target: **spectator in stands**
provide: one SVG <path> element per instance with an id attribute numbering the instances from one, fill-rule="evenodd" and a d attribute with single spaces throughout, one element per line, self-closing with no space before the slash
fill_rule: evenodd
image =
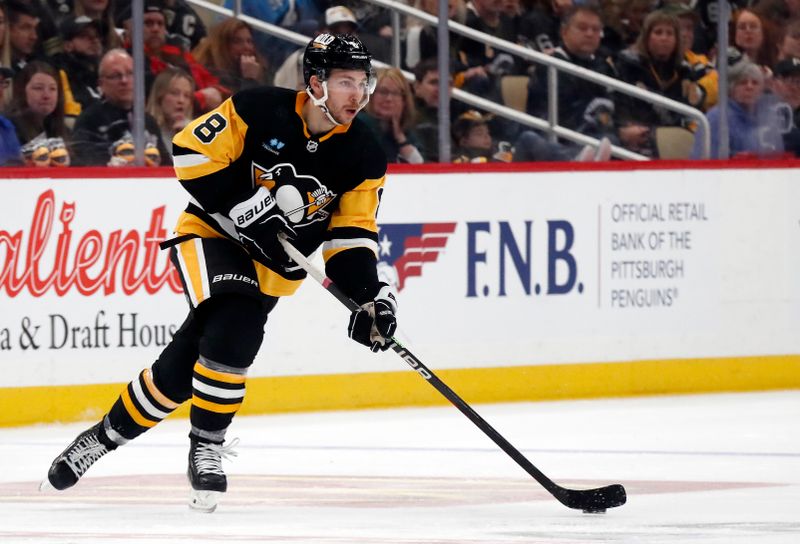
<path id="1" fill-rule="evenodd" d="M 356 17 L 350 9 L 344 6 L 338 5 L 326 9 L 324 16 L 324 25 L 310 33 L 315 36 L 321 33 L 337 34 L 350 34 L 358 36 L 359 27 Z M 285 59 L 276 72 L 274 82 L 276 86 L 292 89 L 300 90 L 305 88 L 302 63 L 305 46 L 294 51 Z"/>
<path id="2" fill-rule="evenodd" d="M 105 54 L 101 60 L 99 68 L 99 84 L 103 99 L 84 110 L 76 121 L 73 136 L 73 163 L 77 165 L 112 166 L 129 164 L 133 159 L 132 127 L 130 123 L 133 101 L 133 59 L 124 49 L 113 49 Z M 161 160 L 168 160 L 168 153 L 160 137 L 160 130 L 155 120 L 150 115 L 146 115 L 145 120 L 146 137 L 148 140 L 145 152 L 149 154 L 148 164 L 160 164 Z"/>
<path id="3" fill-rule="evenodd" d="M 733 29 L 732 44 L 747 55 L 749 59 L 761 66 L 767 76 L 771 75 L 771 69 L 777 58 L 777 45 L 775 40 L 767 31 L 765 22 L 760 16 L 750 9 L 742 9 L 733 15 Z"/>
<path id="4" fill-rule="evenodd" d="M 451 129 L 454 145 L 452 162 L 461 163 L 512 162 L 512 152 L 511 147 L 505 144 L 501 149 L 493 138 L 490 129 L 490 121 L 494 117 L 490 114 L 484 115 L 474 110 L 469 110 L 459 116 L 453 124 Z"/>
<path id="5" fill-rule="evenodd" d="M 144 11 L 144 42 L 150 73 L 154 77 L 169 66 L 176 66 L 182 68 L 191 74 L 198 89 L 195 93 L 195 99 L 198 112 L 208 111 L 218 106 L 226 98 L 230 95 L 230 91 L 220 84 L 218 79 L 214 76 L 187 51 L 178 46 L 167 42 L 166 21 L 161 0 L 145 0 Z M 128 9 L 118 16 L 118 22 L 122 22 L 126 35 L 130 36 L 132 21 L 130 9 L 130 3 Z M 148 93 L 152 81 L 145 85 Z"/>
<path id="6" fill-rule="evenodd" d="M 663 11 L 654 11 L 645 19 L 642 31 L 636 43 L 618 55 L 616 65 L 619 79 L 674 100 L 697 106 L 702 104 L 703 94 L 692 80 L 689 68 L 683 59 L 683 51 L 680 40 L 680 26 L 677 18 Z M 651 126 L 680 126 L 683 122 L 681 116 L 667 109 L 651 105 L 644 101 L 617 93 L 615 100 L 617 125 L 623 125 L 631 123 Z"/>
<path id="7" fill-rule="evenodd" d="M 11 56 L 10 33 L 8 29 L 9 23 L 5 6 L 3 3 L 0 3 L 0 68 L 4 67 L 10 70 L 13 75 Z M 6 89 L 0 89 L 0 100 L 3 103 L 9 103 L 12 96 L 12 86 L 8 78 L 8 84 L 5 85 Z M 0 112 L 4 111 L 0 107 Z"/>
<path id="8" fill-rule="evenodd" d="M 778 44 L 778 59 L 794 58 L 800 58 L 800 16 L 787 21 L 783 29 L 782 36 Z"/>
<path id="9" fill-rule="evenodd" d="M 9 118 L 13 123 L 27 164 L 39 166 L 68 166 L 70 161 L 66 146 L 68 142 L 68 131 L 64 122 L 63 99 L 57 71 L 49 64 L 39 61 L 31 61 L 14 78 L 14 98 L 10 107 Z"/>
<path id="10" fill-rule="evenodd" d="M 0 66 L 11 67 L 11 48 L 9 40 L 10 39 L 9 24 L 6 7 L 3 3 L 0 3 Z"/>
<path id="11" fill-rule="evenodd" d="M 13 123 L 6 117 L 3 114 L 5 110 L 5 98 L 4 89 L 11 86 L 13 75 L 13 71 L 7 67 L 0 66 L 0 166 L 9 166 L 21 163 L 20 145 L 16 134 L 16 130 Z"/>
<path id="12" fill-rule="evenodd" d="M 28 62 L 32 60 L 37 47 L 39 38 L 37 29 L 40 20 L 35 10 L 26 4 L 13 0 L 7 3 L 7 25 L 11 50 L 11 68 L 17 72 Z"/>
<path id="13" fill-rule="evenodd" d="M 742 60 L 729 69 L 729 100 L 727 113 L 728 137 L 730 157 L 745 156 L 765 156 L 781 154 L 784 148 L 773 100 L 763 100 L 765 76 L 761 68 L 749 60 Z M 719 128 L 720 124 L 719 106 L 715 106 L 706 115 L 710 124 L 711 147 L 711 157 L 718 157 L 720 144 Z M 702 126 L 698 131 L 692 155 L 693 159 L 701 157 Z"/>
<path id="14" fill-rule="evenodd" d="M 612 65 L 605 59 L 597 55 L 601 39 L 603 27 L 599 11 L 593 7 L 585 5 L 573 8 L 562 17 L 560 46 L 552 51 L 553 56 L 600 74 L 613 77 L 614 73 Z M 584 115 L 587 108 L 592 102 L 601 99 L 608 99 L 606 88 L 601 85 L 592 84 L 583 79 L 561 72 L 558 81 L 558 123 L 576 131 L 584 122 Z M 527 101 L 529 114 L 543 118 L 546 118 L 548 109 L 547 74 L 544 72 L 532 77 Z"/>
<path id="15" fill-rule="evenodd" d="M 702 111 L 706 111 L 717 104 L 718 96 L 718 73 L 709 58 L 705 55 L 694 52 L 691 48 L 695 40 L 695 29 L 700 23 L 700 16 L 687 4 L 676 3 L 665 6 L 664 11 L 677 17 L 680 25 L 680 42 L 683 49 L 683 57 L 690 70 L 690 78 L 697 83 L 699 89 L 703 94 L 703 99 L 700 103 Z"/>
<path id="16" fill-rule="evenodd" d="M 196 61 L 205 66 L 213 76 L 217 77 L 220 84 L 233 93 L 246 88 L 267 84 L 269 80 L 267 61 L 255 48 L 252 29 L 248 23 L 234 18 L 228 18 L 212 27 L 210 33 L 193 52 Z"/>
<path id="17" fill-rule="evenodd" d="M 194 82 L 189 74 L 180 68 L 170 67 L 163 71 L 156 77 L 149 96 L 146 109 L 147 113 L 153 117 L 159 125 L 162 140 L 169 148 L 173 137 L 193 119 L 193 104 Z M 172 161 L 166 160 L 161 164 L 165 164 Z"/>
<path id="18" fill-rule="evenodd" d="M 35 26 L 36 36 L 34 43 L 34 50 L 29 54 L 31 59 L 48 57 L 60 51 L 61 45 L 61 40 L 51 11 L 44 0 L 6 0 L 13 28 L 14 24 L 12 12 L 23 13 L 30 18 L 36 19 L 36 23 L 32 25 L 30 20 L 21 20 L 18 29 L 20 42 L 25 42 L 30 39 L 31 28 Z M 12 34 L 11 39 L 13 43 L 16 37 Z"/>
<path id="19" fill-rule="evenodd" d="M 388 68 L 378 71 L 375 90 L 366 108 L 358 115 L 375 133 L 385 152 L 388 162 L 421 163 L 425 161 L 417 148 L 418 142 L 413 126 L 416 114 L 411 89 L 399 68 Z"/>
<path id="20" fill-rule="evenodd" d="M 785 107 L 778 110 L 779 118 L 784 122 L 783 139 L 785 151 L 791 152 L 796 156 L 800 156 L 800 57 L 788 57 L 778 62 L 775 67 L 774 76 L 771 81 L 772 90 Z"/>
<path id="21" fill-rule="evenodd" d="M 518 28 L 519 41 L 526 46 L 547 54 L 552 53 L 560 42 L 560 35 L 562 24 L 562 17 L 573 8 L 573 0 L 546 0 L 525 13 L 521 17 Z"/>
<path id="22" fill-rule="evenodd" d="M 499 101 L 499 79 L 504 75 L 512 73 L 516 70 L 516 63 L 512 56 L 488 46 L 484 43 L 466 38 L 461 41 L 458 50 L 459 60 L 464 68 L 463 74 L 463 90 Z M 512 21 L 503 13 L 501 0 L 471 0 L 467 5 L 466 26 L 506 41 L 517 42 Z"/>
<path id="23" fill-rule="evenodd" d="M 98 87 L 98 65 L 103 52 L 100 32 L 101 28 L 99 22 L 84 15 L 64 17 L 60 26 L 63 43 L 63 53 L 58 54 L 53 57 L 53 64 L 58 68 L 65 99 L 65 114 L 73 123 L 82 110 L 100 99 L 100 95 Z"/>
<path id="24" fill-rule="evenodd" d="M 115 27 L 114 10 L 111 0 L 48 0 L 51 8 L 55 14 L 59 27 L 66 18 L 84 16 L 96 21 L 103 51 L 122 46 L 122 41 Z"/>
<path id="25" fill-rule="evenodd" d="M 191 5 L 185 0 L 164 0 L 164 12 L 167 22 L 167 29 L 168 35 L 174 39 L 178 39 L 182 41 L 181 47 L 186 50 L 192 50 L 197 47 L 203 38 L 207 35 L 207 31 L 204 22 Z"/>
<path id="26" fill-rule="evenodd" d="M 422 59 L 437 58 L 438 52 L 438 28 L 416 18 L 410 17 L 407 22 L 404 63 L 409 70 L 413 70 Z M 466 21 L 466 7 L 463 0 L 448 0 L 448 19 L 462 24 Z M 437 17 L 439 9 L 438 0 L 415 0 L 415 7 Z M 451 53 L 450 57 L 455 59 L 459 39 L 456 34 L 450 33 L 449 40 Z"/>
<path id="27" fill-rule="evenodd" d="M 654 3 L 652 0 L 618 0 L 616 1 L 603 3 L 603 19 L 606 24 L 602 43 L 604 48 L 608 49 L 611 53 L 616 53 L 635 44 L 641 32 L 646 16 L 652 11 Z"/>
<path id="28" fill-rule="evenodd" d="M 419 142 L 418 149 L 427 162 L 439 162 L 439 89 L 440 79 L 437 58 L 430 58 L 417 63 L 413 71 L 416 80 L 412 84 L 416 117 L 414 124 L 414 128 Z M 464 110 L 464 105 L 450 100 L 450 119 L 454 121 Z M 449 77 L 449 89 L 452 90 L 453 80 Z"/>
<path id="29" fill-rule="evenodd" d="M 268 23 L 294 30 L 302 28 L 308 28 L 310 21 L 319 21 L 322 16 L 322 7 L 326 4 L 317 0 L 241 0 L 242 13 Z M 284 40 L 260 33 L 256 37 L 257 49 L 266 56 L 270 66 L 277 66 L 293 51 L 295 46 Z M 233 8 L 235 0 L 225 0 L 223 4 L 228 10 Z"/>

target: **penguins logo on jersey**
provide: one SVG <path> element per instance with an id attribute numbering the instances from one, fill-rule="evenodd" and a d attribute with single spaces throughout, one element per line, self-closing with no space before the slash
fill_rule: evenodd
<path id="1" fill-rule="evenodd" d="M 253 184 L 265 186 L 275 197 L 277 204 L 293 227 L 301 227 L 316 221 L 324 221 L 329 217 L 330 213 L 324 210 L 334 199 L 336 195 L 323 185 L 314 176 L 298 174 L 294 166 L 290 163 L 280 163 L 268 169 L 253 162 L 252 167 Z"/>

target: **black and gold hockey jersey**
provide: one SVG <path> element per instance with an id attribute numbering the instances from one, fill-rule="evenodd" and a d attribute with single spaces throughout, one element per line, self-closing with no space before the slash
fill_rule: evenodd
<path id="1" fill-rule="evenodd" d="M 259 184 L 270 190 L 297 236 L 293 243 L 304 255 L 310 255 L 322 244 L 328 275 L 355 298 L 362 298 L 352 291 L 357 285 L 376 281 L 377 229 L 376 216 L 386 172 L 385 155 L 367 127 L 357 120 L 349 125 L 339 126 L 324 134 L 311 135 L 300 113 L 309 96 L 305 93 L 276 88 L 262 87 L 237 93 L 217 108 L 193 121 L 173 139 L 174 166 L 179 180 L 193 198 L 178 220 L 176 231 L 179 235 L 192 234 L 207 238 L 237 238 L 234 225 L 227 215 L 233 206 L 251 196 Z M 263 293 L 274 296 L 291 295 L 306 275 L 298 266 L 288 267 L 255 261 L 260 289 Z"/>

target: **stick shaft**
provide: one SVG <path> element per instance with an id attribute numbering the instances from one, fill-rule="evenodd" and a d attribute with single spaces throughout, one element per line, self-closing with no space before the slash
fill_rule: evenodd
<path id="1" fill-rule="evenodd" d="M 534 465 L 517 449 L 497 431 L 465 401 L 439 378 L 418 358 L 392 336 L 392 349 L 415 371 L 456 407 L 520 466 L 558 500 L 570 508 L 585 508 L 585 502 L 580 495 L 585 492 L 572 490 L 561 487 L 543 473 Z M 289 256 L 302 268 L 345 306 L 352 311 L 360 309 L 359 305 L 349 297 L 330 279 L 291 244 L 284 237 L 280 237 L 281 243 Z M 602 492 L 603 488 L 598 490 L 586 490 L 585 498 L 589 499 L 588 492 Z M 619 504 L 606 504 L 608 508 Z"/>

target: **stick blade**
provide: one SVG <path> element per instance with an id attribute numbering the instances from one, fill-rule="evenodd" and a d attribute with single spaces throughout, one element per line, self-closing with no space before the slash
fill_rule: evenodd
<path id="1" fill-rule="evenodd" d="M 617 507 L 625 504 L 627 499 L 625 488 L 620 483 L 599 488 L 584 490 L 567 490 L 567 494 L 561 502 L 570 508 L 582 510 L 587 513 L 598 513 L 603 512 L 609 508 Z"/>

